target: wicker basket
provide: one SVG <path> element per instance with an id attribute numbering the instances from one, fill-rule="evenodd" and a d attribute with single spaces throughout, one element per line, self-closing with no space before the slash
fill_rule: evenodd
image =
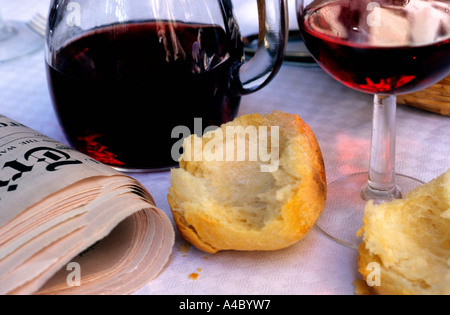
<path id="1" fill-rule="evenodd" d="M 445 79 L 439 83 L 429 88 L 419 92 L 407 95 L 398 96 L 398 102 L 401 104 L 409 105 L 423 109 L 443 115 L 450 116 L 450 76 Z"/>

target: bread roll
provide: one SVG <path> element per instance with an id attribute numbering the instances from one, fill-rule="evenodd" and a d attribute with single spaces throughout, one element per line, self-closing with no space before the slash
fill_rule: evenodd
<path id="1" fill-rule="evenodd" d="M 367 206 L 364 220 L 363 235 L 363 242 L 360 247 L 359 264 L 360 273 L 367 279 L 370 272 L 366 267 L 372 262 L 378 263 L 381 268 L 380 278 L 382 286 L 374 287 L 378 294 L 407 295 L 450 295 L 450 169 L 439 178 L 414 190 L 403 199 L 377 205 L 370 202 Z"/>
<path id="2" fill-rule="evenodd" d="M 223 250 L 264 251 L 281 249 L 290 246 L 302 239 L 315 223 L 324 209 L 326 198 L 326 178 L 321 151 L 312 130 L 298 116 L 278 112 L 263 117 L 259 114 L 243 116 L 217 130 L 215 136 L 208 132 L 201 140 L 194 134 L 183 143 L 185 151 L 180 161 L 180 168 L 172 170 L 168 199 L 177 225 L 184 238 L 203 251 L 213 253 Z M 255 130 L 266 129 L 270 131 L 267 138 L 268 152 L 280 152 L 272 162 L 276 166 L 270 172 L 261 170 L 270 163 L 260 158 L 251 160 L 248 148 L 255 144 L 248 135 L 245 142 L 246 161 L 238 161 L 235 154 L 233 161 L 206 160 L 198 161 L 184 161 L 190 156 L 189 149 L 193 147 L 196 140 L 205 147 L 221 132 L 224 136 L 223 141 L 217 142 L 213 153 L 221 153 L 226 151 L 227 145 L 238 146 L 237 138 L 246 136 L 243 131 L 247 130 Z M 227 127 L 242 127 L 237 137 L 226 137 Z M 277 133 L 274 127 L 278 127 L 279 140 L 270 145 Z"/>

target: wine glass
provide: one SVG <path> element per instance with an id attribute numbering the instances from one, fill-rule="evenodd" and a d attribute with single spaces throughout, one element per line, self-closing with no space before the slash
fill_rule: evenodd
<path id="1" fill-rule="evenodd" d="M 25 22 L 17 21 L 3 20 L 0 11 L 0 64 L 26 56 L 35 52 L 42 48 L 44 43 L 43 38 L 41 37 L 27 26 Z"/>
<path id="2" fill-rule="evenodd" d="M 369 172 L 351 175 L 329 184 L 328 203 L 323 215 L 317 225 L 325 234 L 342 245 L 358 249 L 360 240 L 356 235 L 363 223 L 364 207 L 368 199 L 379 203 L 399 198 L 421 184 L 419 180 L 395 173 L 396 101 L 396 95 L 415 92 L 426 88 L 445 78 L 450 72 L 450 0 L 317 0 L 313 1 L 297 0 L 297 11 L 300 28 L 308 49 L 322 68 L 335 79 L 349 87 L 366 93 L 375 94 L 374 101 L 373 129 Z"/>

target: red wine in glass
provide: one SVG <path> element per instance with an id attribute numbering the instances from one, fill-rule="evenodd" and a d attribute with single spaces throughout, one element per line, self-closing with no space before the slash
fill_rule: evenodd
<path id="1" fill-rule="evenodd" d="M 383 5 L 383 1 L 378 2 L 360 1 L 358 6 L 353 4 L 358 1 L 346 0 L 339 0 L 326 3 L 315 1 L 303 11 L 301 30 L 306 44 L 310 52 L 324 69 L 337 80 L 354 89 L 373 94 L 404 94 L 419 91 L 443 79 L 450 72 L 450 14 L 447 7 L 438 1 L 416 1 L 417 5 L 405 5 L 403 10 L 397 6 Z M 422 19 L 429 19 L 425 24 L 421 24 Z"/>
<path id="2" fill-rule="evenodd" d="M 194 131 L 194 118 L 202 118 L 205 126 L 221 124 L 235 118 L 241 98 L 231 91 L 229 81 L 231 68 L 243 60 L 243 46 L 240 36 L 230 40 L 230 36 L 221 26 L 183 23 L 144 21 L 106 26 L 93 30 L 69 42 L 55 53 L 53 66 L 47 65 L 49 85 L 56 111 L 69 141 L 77 149 L 104 163 L 120 169 L 161 169 L 176 165 L 171 154 L 172 147 L 179 139 L 171 139 L 173 127 L 183 125 Z"/>

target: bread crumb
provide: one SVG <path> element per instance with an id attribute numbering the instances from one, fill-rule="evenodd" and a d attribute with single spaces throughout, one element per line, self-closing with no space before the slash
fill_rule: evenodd
<path id="1" fill-rule="evenodd" d="M 198 273 L 191 273 L 189 276 L 190 279 L 193 280 L 197 280 L 199 276 L 199 272 L 200 273 L 202 272 L 202 268 L 197 268 Z"/>
<path id="2" fill-rule="evenodd" d="M 190 279 L 193 280 L 197 280 L 199 276 L 199 274 L 197 273 L 191 273 L 189 276 Z"/>

